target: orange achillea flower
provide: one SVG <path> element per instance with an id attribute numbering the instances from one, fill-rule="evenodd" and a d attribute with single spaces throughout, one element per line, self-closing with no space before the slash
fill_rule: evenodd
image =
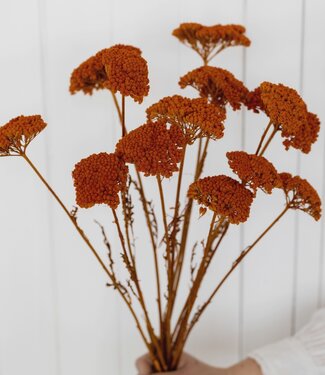
<path id="1" fill-rule="evenodd" d="M 20 154 L 25 152 L 26 149 L 29 144 L 46 126 L 46 124 L 43 120 L 40 115 L 24 116 L 22 115 L 10 120 L 7 124 L 0 127 L 0 156 L 7 156 Z"/>
<path id="2" fill-rule="evenodd" d="M 247 96 L 249 91 L 240 80 L 236 79 L 232 73 L 224 69 L 208 66 L 203 66 L 192 71 L 180 78 L 179 84 L 181 88 L 185 88 L 187 86 L 191 86 L 199 91 L 200 96 L 203 97 L 208 98 L 210 102 L 223 106 L 229 103 L 234 110 L 240 109 L 241 104 L 246 104 Z"/>
<path id="3" fill-rule="evenodd" d="M 248 219 L 251 205 L 253 201 L 253 195 L 251 191 L 247 189 L 239 182 L 225 175 L 220 175 L 218 176 L 208 177 L 200 179 L 190 185 L 187 195 L 191 198 L 197 200 L 199 204 L 203 205 L 215 212 L 219 215 L 227 217 L 230 223 L 237 224 L 244 222 Z"/>
<path id="4" fill-rule="evenodd" d="M 226 156 L 227 156 L 230 168 L 235 172 L 245 185 L 250 187 L 256 195 L 256 190 L 259 188 L 265 192 L 269 194 L 272 192 L 273 188 L 282 186 L 280 178 L 274 166 L 267 159 L 262 156 L 259 156 L 241 151 L 237 151 L 233 152 L 227 152 Z"/>
<path id="5" fill-rule="evenodd" d="M 311 149 L 311 145 L 316 142 L 320 126 L 319 119 L 315 114 L 308 112 L 306 104 L 299 95 L 297 91 L 282 84 L 274 84 L 267 82 L 263 82 L 259 87 L 250 94 L 250 106 L 256 110 L 263 110 L 270 119 L 274 126 L 278 127 L 284 140 L 283 143 L 287 151 L 291 147 L 298 149 L 305 153 L 309 153 Z"/>
<path id="6" fill-rule="evenodd" d="M 123 158 L 125 162 L 135 164 L 136 168 L 147 176 L 151 175 L 155 176 L 159 175 L 167 178 L 172 176 L 173 172 L 178 171 L 177 163 L 181 162 L 185 140 L 184 135 L 178 126 L 172 124 L 169 129 L 165 121 L 158 121 L 156 122 L 149 122 L 133 130 L 121 139 L 116 146 L 116 153 Z"/>
<path id="7" fill-rule="evenodd" d="M 168 123 L 178 125 L 182 130 L 187 140 L 187 144 L 192 144 L 197 138 L 208 137 L 215 139 L 219 139 L 223 137 L 224 126 L 223 123 L 226 117 L 225 109 L 215 104 L 209 103 L 203 98 L 192 99 L 176 95 L 170 97 L 166 97 L 151 106 L 146 110 L 148 119 L 155 119 L 167 121 Z"/>
<path id="8" fill-rule="evenodd" d="M 321 201 L 319 196 L 317 192 L 310 184 L 306 179 L 303 179 L 299 176 L 293 176 L 289 173 L 280 173 L 279 175 L 282 181 L 282 187 L 289 203 L 289 207 L 293 209 L 297 209 L 305 212 L 312 216 L 317 222 L 321 216 Z"/>
<path id="9" fill-rule="evenodd" d="M 136 101 L 140 103 L 143 101 L 143 97 L 148 95 L 149 89 L 148 69 L 146 60 L 141 55 L 141 50 L 132 46 L 118 44 L 107 49 L 103 49 L 93 56 L 88 59 L 72 72 L 70 83 L 70 92 L 73 94 L 78 91 L 82 91 L 86 94 L 92 94 L 93 90 L 103 89 L 105 88 L 111 90 L 114 94 L 118 91 L 125 96 L 130 96 Z"/>
<path id="10" fill-rule="evenodd" d="M 317 192 L 310 184 L 306 179 L 302 179 L 300 176 L 296 176 L 292 177 L 291 173 L 281 173 L 280 175 L 283 185 L 283 189 L 290 202 L 290 207 L 295 209 L 299 209 L 307 213 L 313 217 L 316 221 L 320 219 L 321 215 L 321 201 L 319 196 Z M 291 199 L 289 196 L 290 192 L 292 194 Z"/>
<path id="11" fill-rule="evenodd" d="M 182 23 L 178 28 L 174 30 L 172 34 L 181 41 L 181 42 L 195 50 L 202 58 L 205 63 L 212 59 L 219 52 L 227 47 L 241 45 L 246 47 L 250 45 L 250 41 L 244 34 L 246 30 L 244 26 L 240 25 L 222 25 L 206 26 L 196 23 Z"/>
<path id="12" fill-rule="evenodd" d="M 120 203 L 118 193 L 126 188 L 126 184 L 128 172 L 128 168 L 125 164 L 116 154 L 112 153 L 108 154 L 103 152 L 98 154 L 93 154 L 88 157 L 83 159 L 76 164 L 72 173 L 76 194 L 76 201 L 78 205 L 83 208 L 89 208 L 97 204 L 106 204 L 115 210 Z"/>

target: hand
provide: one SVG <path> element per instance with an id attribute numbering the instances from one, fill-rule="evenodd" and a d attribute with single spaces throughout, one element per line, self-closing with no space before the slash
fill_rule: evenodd
<path id="1" fill-rule="evenodd" d="M 181 358 L 179 366 L 177 371 L 165 373 L 155 373 L 155 375 L 228 375 L 227 369 L 216 368 L 208 365 L 185 353 L 184 353 Z M 152 363 L 148 354 L 147 354 L 137 359 L 136 366 L 138 371 L 138 375 L 149 375 L 153 374 L 152 369 Z"/>

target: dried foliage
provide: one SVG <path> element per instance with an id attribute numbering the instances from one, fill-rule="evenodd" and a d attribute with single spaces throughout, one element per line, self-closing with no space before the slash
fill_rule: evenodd
<path id="1" fill-rule="evenodd" d="M 0 127 L 0 156 L 10 156 L 20 154 L 25 152 L 27 147 L 32 140 L 46 127 L 46 123 L 43 120 L 40 115 L 25 116 L 21 115 L 21 116 L 14 118 L 4 125 Z"/>
<path id="2" fill-rule="evenodd" d="M 86 94 L 92 94 L 93 90 L 108 89 L 114 93 L 119 92 L 124 96 L 130 96 L 136 101 L 141 103 L 144 97 L 148 95 L 149 89 L 148 69 L 146 60 L 141 55 L 141 50 L 132 46 L 118 44 L 110 48 L 101 50 L 95 55 L 89 58 L 73 71 L 70 81 L 70 89 L 71 95 L 81 90 Z"/>
<path id="3" fill-rule="evenodd" d="M 281 180 L 274 166 L 267 159 L 262 156 L 247 153 L 243 151 L 233 151 L 226 154 L 230 168 L 236 173 L 243 183 L 245 185 L 251 188 L 255 194 L 258 188 L 262 189 L 266 193 L 270 194 L 274 188 L 281 187 Z"/>
<path id="4" fill-rule="evenodd" d="M 243 46 L 247 47 L 250 45 L 250 41 L 244 34 L 246 30 L 244 26 L 240 25 L 222 25 L 204 26 L 198 23 L 182 23 L 179 27 L 174 30 L 172 34 L 184 44 L 188 46 L 198 53 L 206 64 L 217 54 L 227 47 L 236 46 Z"/>
<path id="5" fill-rule="evenodd" d="M 293 147 L 307 154 L 317 139 L 320 126 L 318 117 L 307 110 L 307 105 L 295 90 L 280 84 L 265 82 L 251 92 L 228 71 L 206 65 L 214 56 L 229 46 L 249 46 L 250 42 L 245 35 L 245 27 L 238 25 L 203 26 L 194 22 L 180 25 L 173 33 L 181 42 L 191 47 L 202 57 L 204 65 L 184 75 L 179 82 L 182 88 L 193 86 L 201 97 L 192 99 L 177 95 L 165 97 L 147 109 L 147 122 L 128 133 L 126 121 L 125 97 L 130 96 L 140 104 L 149 91 L 148 68 L 139 48 L 119 44 L 98 52 L 73 71 L 70 82 L 70 93 L 81 91 L 90 95 L 95 90 L 106 89 L 111 91 L 122 129 L 122 137 L 116 145 L 115 152 L 93 154 L 79 161 L 72 172 L 77 205 L 83 209 L 102 204 L 109 207 L 119 246 L 114 243 L 110 231 L 108 239 L 104 226 L 98 223 L 106 250 L 103 259 L 77 221 L 78 206 L 70 212 L 26 154 L 27 145 L 47 126 L 40 116 L 19 116 L 0 128 L 0 156 L 21 156 L 30 166 L 59 204 L 107 276 L 107 285 L 116 290 L 128 308 L 150 355 L 155 371 L 160 373 L 175 370 L 192 329 L 221 287 L 247 255 L 279 221 L 290 208 L 308 213 L 317 221 L 321 216 L 321 201 L 315 189 L 303 178 L 286 173 L 279 174 L 271 162 L 263 156 L 277 132 L 281 133 L 286 149 Z M 283 189 L 285 197 L 283 210 L 251 245 L 242 250 L 205 302 L 196 306 L 202 283 L 215 255 L 220 249 L 231 225 L 245 223 L 249 217 L 251 206 L 258 190 L 270 195 L 274 188 Z M 238 176 L 237 180 L 222 174 L 202 178 L 204 164 L 209 151 L 209 144 L 223 137 L 227 105 L 238 111 L 243 105 L 257 113 L 264 112 L 270 119 L 260 139 L 255 154 L 239 151 L 226 152 L 230 169 Z M 142 277 L 137 256 L 140 250 L 145 256 L 145 268 L 154 268 L 156 294 L 154 301 L 148 301 L 143 292 Z M 200 217 L 211 220 L 204 234 L 197 233 L 194 245 L 187 243 L 192 222 L 192 209 L 199 206 Z M 185 282 L 190 286 L 179 313 L 175 316 L 177 298 L 183 278 L 182 269 L 189 258 L 189 276 Z M 143 216 L 148 229 L 148 237 L 137 252 L 135 242 L 139 216 Z M 157 187 L 156 198 L 147 197 L 142 176 L 153 176 Z M 157 302 L 158 324 L 156 328 L 146 306 Z M 188 166 L 188 155 L 192 150 L 191 145 L 197 140 L 198 145 L 196 162 Z M 182 186 L 185 173 L 193 175 L 191 186 Z M 137 211 L 133 193 L 139 193 L 141 213 Z M 175 176 L 175 189 L 164 180 Z M 213 153 L 214 166 L 217 170 L 220 156 Z M 155 214 L 156 199 L 160 206 L 159 216 Z M 149 263 L 148 251 L 152 251 L 153 265 Z M 115 95 L 117 91 L 122 95 L 121 104 Z M 188 195 L 181 197 L 185 187 Z M 170 197 L 175 204 L 169 207 Z M 129 171 L 127 164 L 133 164 Z"/>
<path id="6" fill-rule="evenodd" d="M 85 208 L 89 208 L 97 204 L 106 204 L 115 209 L 120 202 L 118 193 L 126 188 L 127 177 L 128 169 L 124 162 L 113 153 L 101 153 L 91 155 L 88 157 L 83 159 L 76 164 L 72 174 L 74 182 L 74 186 L 76 191 L 76 199 L 78 206 Z"/>
<path id="7" fill-rule="evenodd" d="M 224 175 L 220 175 L 218 176 L 206 177 L 191 184 L 188 191 L 188 196 L 193 199 L 197 200 L 198 204 L 205 206 L 219 215 L 227 218 L 232 224 L 238 224 L 247 220 L 249 216 L 251 205 L 253 201 L 253 194 L 236 180 Z"/>
<path id="8" fill-rule="evenodd" d="M 223 137 L 224 123 L 226 116 L 225 110 L 221 107 L 214 104 L 208 103 L 206 99 L 201 98 L 195 99 L 186 98 L 178 95 L 175 95 L 170 97 L 166 97 L 149 107 L 146 112 L 147 112 L 148 119 L 154 119 L 167 121 L 168 123 L 179 126 L 184 134 L 188 144 L 192 144 L 197 138 L 208 137 L 214 139 L 219 139 Z"/>
<path id="9" fill-rule="evenodd" d="M 132 131 L 120 140 L 116 146 L 116 154 L 125 160 L 125 162 L 134 164 L 139 172 L 144 172 L 145 176 L 158 176 L 169 177 L 178 170 L 177 164 L 181 161 L 183 148 L 185 144 L 185 139 L 179 127 L 172 125 L 168 127 L 165 121 L 159 121 L 155 122 L 149 122 Z"/>
<path id="10" fill-rule="evenodd" d="M 239 110 L 242 104 L 246 104 L 249 91 L 240 80 L 236 79 L 234 75 L 225 69 L 209 66 L 203 66 L 193 70 L 181 77 L 179 83 L 180 87 L 183 88 L 190 86 L 196 89 L 201 97 L 209 99 L 209 102 L 225 107 L 229 103 L 233 110 Z"/>
<path id="11" fill-rule="evenodd" d="M 282 188 L 286 196 L 289 203 L 290 208 L 299 210 L 303 211 L 307 213 L 311 216 L 317 221 L 321 218 L 321 201 L 319 196 L 317 192 L 310 184 L 306 179 L 303 179 L 299 176 L 293 176 L 289 173 L 281 173 L 280 177 L 282 181 Z"/>
<path id="12" fill-rule="evenodd" d="M 297 91 L 282 84 L 275 84 L 267 82 L 263 82 L 260 86 L 251 93 L 249 99 L 249 107 L 257 111 L 261 110 L 265 112 L 274 126 L 281 131 L 281 136 L 285 139 L 283 143 L 287 151 L 291 147 L 298 149 L 305 153 L 309 153 L 311 149 L 312 144 L 316 142 L 320 127 L 320 122 L 318 118 L 315 114 L 309 112 L 305 103 L 299 95 Z"/>

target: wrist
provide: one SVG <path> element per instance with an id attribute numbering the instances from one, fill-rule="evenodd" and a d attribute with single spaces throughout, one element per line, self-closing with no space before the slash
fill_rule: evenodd
<path id="1" fill-rule="evenodd" d="M 246 358 L 246 359 L 228 368 L 228 372 L 224 375 L 263 375 L 261 368 L 257 362 L 251 358 Z"/>

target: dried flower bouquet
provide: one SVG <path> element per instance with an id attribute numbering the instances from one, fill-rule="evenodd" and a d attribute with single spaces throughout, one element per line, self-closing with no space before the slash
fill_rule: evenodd
<path id="1" fill-rule="evenodd" d="M 155 371 L 166 371 L 176 369 L 186 342 L 193 328 L 217 292 L 240 263 L 289 209 L 304 211 L 319 221 L 321 214 L 321 201 L 315 189 L 303 178 L 286 173 L 280 173 L 264 155 L 275 136 L 281 135 L 286 150 L 292 147 L 308 154 L 317 139 L 320 123 L 316 115 L 310 112 L 303 100 L 294 89 L 265 81 L 253 91 L 249 91 L 242 82 L 227 70 L 208 65 L 213 58 L 224 49 L 233 46 L 250 46 L 250 41 L 245 35 L 245 27 L 238 25 L 217 25 L 209 27 L 194 23 L 183 23 L 172 34 L 200 55 L 204 65 L 180 77 L 180 88 L 191 86 L 200 94 L 198 98 L 192 99 L 177 95 L 163 98 L 146 110 L 148 122 L 129 132 L 125 117 L 125 101 L 128 96 L 140 104 L 149 91 L 148 68 L 139 48 L 125 45 L 117 45 L 99 52 L 84 62 L 72 72 L 69 91 L 73 94 L 80 91 L 90 95 L 95 90 L 104 89 L 110 91 L 120 120 L 122 137 L 117 144 L 114 152 L 89 155 L 77 163 L 72 173 L 78 207 L 90 208 L 96 204 L 105 204 L 111 209 L 121 248 L 113 250 L 102 226 L 108 257 L 103 258 L 79 225 L 76 208 L 70 212 L 26 154 L 26 150 L 32 140 L 46 127 L 40 115 L 16 117 L 0 128 L 0 156 L 20 156 L 28 163 L 63 209 L 108 277 L 108 285 L 116 289 L 131 313 L 151 358 Z M 201 286 L 207 271 L 230 226 L 246 222 L 250 213 L 250 208 L 259 190 L 270 195 L 275 188 L 284 192 L 284 207 L 280 213 L 250 246 L 243 250 L 203 304 L 196 306 Z M 229 167 L 237 176 L 218 175 L 202 177 L 209 144 L 223 137 L 227 110 L 240 110 L 243 106 L 257 113 L 264 112 L 269 119 L 256 150 L 227 152 Z M 134 213 L 133 194 L 138 194 L 148 229 L 148 239 L 152 250 L 156 281 L 156 299 L 150 302 L 144 297 L 134 246 L 134 226 L 138 215 Z M 195 246 L 188 249 L 187 240 L 194 205 L 199 205 L 200 215 L 210 215 L 211 219 L 197 268 L 191 265 L 192 284 L 181 309 L 176 315 L 175 304 L 187 252 L 195 252 Z M 193 173 L 194 179 L 188 188 L 184 206 L 181 188 L 187 154 L 194 149 L 197 154 Z M 155 178 L 160 199 L 162 218 L 158 220 L 152 203 L 145 192 L 143 176 Z M 164 179 L 168 179 L 176 174 L 174 205 L 169 211 L 166 206 Z M 120 255 L 128 275 L 126 280 L 118 278 L 115 267 Z M 159 324 L 155 326 L 148 310 L 148 303 L 156 303 Z M 163 229 L 162 239 L 158 234 L 159 220 Z M 159 267 L 163 257 L 165 268 Z M 140 309 L 143 322 L 136 309 Z"/>

